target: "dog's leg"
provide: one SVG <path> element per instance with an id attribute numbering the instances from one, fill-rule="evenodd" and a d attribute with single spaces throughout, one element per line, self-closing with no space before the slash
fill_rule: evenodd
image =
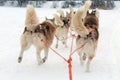
<path id="1" fill-rule="evenodd" d="M 86 68 L 86 71 L 89 72 L 90 72 L 90 64 L 93 58 L 94 58 L 94 54 L 90 54 L 88 57 Z"/>
<path id="2" fill-rule="evenodd" d="M 56 44 L 55 48 L 58 48 L 58 38 Z"/>
<path id="3" fill-rule="evenodd" d="M 21 63 L 23 57 L 24 49 L 22 48 L 19 55 L 18 59 L 18 63 Z"/>
<path id="4" fill-rule="evenodd" d="M 84 64 L 83 60 L 83 56 L 81 52 L 79 56 L 80 56 L 80 64 L 83 65 Z"/>
<path id="5" fill-rule="evenodd" d="M 83 56 L 81 51 L 78 51 L 79 58 L 80 60 L 80 64 L 83 65 L 84 64 L 83 60 Z"/>
<path id="6" fill-rule="evenodd" d="M 41 65 L 43 62 L 40 55 L 41 51 L 41 49 L 37 49 L 37 53 L 36 54 L 38 65 Z"/>
<path id="7" fill-rule="evenodd" d="M 47 60 L 48 56 L 48 51 L 50 50 L 46 47 L 45 49 L 44 47 L 44 58 L 42 59 L 43 63 Z"/>
<path id="8" fill-rule="evenodd" d="M 24 51 L 28 49 L 29 47 L 27 45 L 26 47 L 22 47 L 18 58 L 18 63 L 22 63 L 21 62 L 23 58 L 23 55 Z"/>
<path id="9" fill-rule="evenodd" d="M 67 48 L 68 47 L 67 44 L 67 40 L 65 40 L 65 47 Z"/>
<path id="10" fill-rule="evenodd" d="M 19 64 L 22 60 L 24 51 L 28 49 L 31 45 L 32 44 L 28 44 L 30 43 L 24 39 L 26 38 L 22 37 L 21 42 L 21 50 L 18 58 L 18 62 Z"/>
<path id="11" fill-rule="evenodd" d="M 63 40 L 63 43 L 67 49 L 68 46 L 67 45 L 67 40 Z"/>

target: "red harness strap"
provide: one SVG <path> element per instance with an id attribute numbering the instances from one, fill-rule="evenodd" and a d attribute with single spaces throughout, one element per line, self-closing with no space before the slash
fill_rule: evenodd
<path id="1" fill-rule="evenodd" d="M 42 39 L 41 41 L 45 43 L 50 49 L 60 57 L 67 62 L 69 60 L 65 59 L 61 54 L 60 56 L 60 53 L 56 51 L 47 44 L 45 40 Z"/>
<path id="2" fill-rule="evenodd" d="M 69 76 L 69 80 L 72 80 L 72 62 L 71 64 L 72 60 L 72 55 L 78 50 L 82 48 L 83 48 L 86 43 L 81 46 L 73 51 L 72 52 L 73 44 L 73 40 L 75 36 L 76 35 L 72 35 L 72 41 L 70 51 L 69 59 L 68 60 L 61 55 L 59 54 L 61 53 L 59 53 L 52 48 L 47 44 L 45 40 L 42 39 L 41 41 L 42 41 L 55 53 L 65 61 L 68 63 Z"/>
<path id="3" fill-rule="evenodd" d="M 64 60 L 67 62 L 69 61 L 66 59 L 61 55 L 59 54 L 61 53 L 59 53 L 53 49 L 54 48 L 48 47 L 59 56 Z"/>
<path id="4" fill-rule="evenodd" d="M 68 63 L 69 75 L 69 80 L 72 80 L 72 66 L 71 61 L 72 63 L 72 58 L 71 57 L 69 58 L 67 63 Z"/>
<path id="5" fill-rule="evenodd" d="M 70 51 L 70 53 L 68 61 L 69 74 L 69 79 L 72 80 L 72 63 L 71 65 L 72 60 L 72 56 L 71 55 L 73 47 L 73 43 L 74 35 L 70 35 L 72 36 L 72 41 Z"/>

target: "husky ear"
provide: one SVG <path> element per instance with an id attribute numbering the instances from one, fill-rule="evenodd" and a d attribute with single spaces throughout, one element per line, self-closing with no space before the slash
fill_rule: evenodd
<path id="1" fill-rule="evenodd" d="M 91 14 L 94 15 L 96 14 L 96 10 L 92 10 Z"/>

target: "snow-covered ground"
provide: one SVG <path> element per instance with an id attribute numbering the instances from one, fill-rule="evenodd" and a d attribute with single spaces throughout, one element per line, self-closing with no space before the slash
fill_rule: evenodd
<path id="1" fill-rule="evenodd" d="M 46 63 L 42 65 L 37 65 L 36 56 L 36 51 L 34 47 L 33 46 L 28 50 L 24 53 L 24 57 L 22 63 L 20 64 L 17 63 L 17 59 L 20 51 L 20 43 L 19 45 L 20 39 L 20 35 L 22 34 L 24 27 L 24 23 L 26 11 L 26 8 L 16 8 L 0 7 L 0 40 L 0 80 L 69 80 L 68 73 L 68 67 L 67 63 L 58 56 L 55 54 L 50 50 L 49 53 L 49 57 Z M 119 74 L 120 74 L 120 47 L 119 40 L 120 42 L 120 30 L 119 32 L 120 26 L 120 2 L 115 3 L 117 4 L 116 8 L 113 10 L 100 10 L 100 24 L 99 29 L 100 35 L 99 42 L 95 57 L 91 64 L 91 72 L 86 74 L 85 69 L 85 65 L 83 66 L 80 65 L 79 59 L 77 54 L 74 54 L 72 63 L 73 65 L 73 80 L 120 80 Z M 44 20 L 44 16 L 51 17 L 54 12 L 55 14 L 55 9 L 36 8 L 36 11 L 39 17 L 40 21 Z M 68 40 L 69 47 L 65 48 L 60 44 L 61 46 L 57 49 L 61 54 L 67 58 L 68 58 L 70 47 L 71 39 Z M 56 39 L 51 47 L 55 48 L 55 43 Z M 75 48 L 75 43 L 74 46 Z"/>

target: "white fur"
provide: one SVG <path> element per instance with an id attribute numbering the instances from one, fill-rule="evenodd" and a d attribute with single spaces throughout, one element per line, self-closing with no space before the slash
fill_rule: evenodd
<path id="1" fill-rule="evenodd" d="M 33 30 L 34 26 L 38 24 L 39 22 L 39 20 L 35 11 L 34 7 L 31 5 L 27 5 L 26 15 L 25 24 L 25 25 L 28 29 Z"/>
<path id="2" fill-rule="evenodd" d="M 58 12 L 60 16 L 59 16 L 56 14 L 54 14 L 55 22 L 56 28 L 57 26 L 55 35 L 57 40 L 55 47 L 58 48 L 58 44 L 60 40 L 65 46 L 66 47 L 67 47 L 67 43 L 68 33 L 68 29 L 70 29 L 66 27 L 63 22 L 60 18 L 61 17 L 65 17 L 64 12 L 62 9 L 60 9 L 56 11 Z"/>
<path id="3" fill-rule="evenodd" d="M 80 61 L 81 61 L 81 65 L 83 65 L 83 58 L 84 57 L 83 54 L 87 55 L 85 57 L 87 57 L 86 70 L 88 72 L 90 71 L 90 63 L 93 58 L 95 56 L 95 51 L 97 47 L 97 41 L 89 40 L 86 41 L 86 40 L 84 40 L 84 38 L 80 38 L 79 40 L 76 40 L 76 45 L 78 49 L 78 47 L 82 46 L 84 43 L 86 43 L 84 46 L 84 47 L 78 50 L 77 52 L 78 52 L 78 54 L 80 58 Z M 87 43 L 86 43 L 87 42 Z"/>
<path id="4" fill-rule="evenodd" d="M 82 65 L 83 63 L 83 58 L 86 57 L 87 57 L 86 70 L 86 71 L 90 71 L 90 65 L 91 61 L 95 55 L 95 51 L 97 46 L 97 41 L 90 39 L 85 39 L 87 34 L 90 34 L 88 33 L 92 30 L 88 30 L 84 25 L 82 19 L 84 19 L 87 13 L 87 11 L 90 7 L 91 3 L 91 1 L 89 0 L 87 1 L 86 1 L 84 5 L 77 10 L 75 14 L 73 14 L 71 24 L 75 32 L 81 36 L 81 37 L 76 39 L 76 46 L 77 48 L 81 46 L 85 43 L 86 43 L 85 46 L 77 51 L 79 55 L 81 63 Z"/>
<path id="5" fill-rule="evenodd" d="M 57 12 L 61 15 L 59 16 L 65 17 L 64 11 L 62 9 L 58 9 Z"/>
<path id="6" fill-rule="evenodd" d="M 46 38 L 44 36 L 43 34 L 39 34 L 39 36 L 38 38 L 38 34 L 32 34 L 31 36 L 31 33 L 27 32 L 25 33 L 21 36 L 21 49 L 20 53 L 19 58 L 23 58 L 23 54 L 25 50 L 29 49 L 31 45 L 34 45 L 36 47 L 36 51 L 38 52 L 36 52 L 38 64 L 42 64 L 44 61 L 45 60 L 47 59 L 48 55 L 48 49 L 45 45 L 41 40 Z M 40 55 L 41 55 L 40 52 L 41 54 L 41 50 L 43 50 L 44 48 L 45 53 L 45 57 L 42 59 Z M 20 62 L 22 61 L 18 59 L 18 62 Z"/>
<path id="7" fill-rule="evenodd" d="M 60 18 L 57 14 L 53 14 L 53 15 L 55 19 L 55 24 L 61 26 L 63 26 L 63 23 Z"/>
<path id="8" fill-rule="evenodd" d="M 51 40 L 46 40 L 46 36 L 42 33 L 38 32 L 39 33 L 33 33 L 35 32 L 31 33 L 30 31 L 35 31 L 36 26 L 38 23 L 39 22 L 35 11 L 33 6 L 32 5 L 28 5 L 30 6 L 27 6 L 27 10 L 26 15 L 27 13 L 26 18 L 25 25 L 29 31 L 24 31 L 24 32 L 21 36 L 20 42 L 21 46 L 21 49 L 18 59 L 19 64 L 22 60 L 24 51 L 30 48 L 31 45 L 34 45 L 36 48 L 36 52 L 38 64 L 41 64 L 45 62 L 48 57 L 48 49 L 49 51 L 48 45 L 49 47 L 52 43 L 52 40 L 51 42 L 52 38 Z M 44 56 L 45 57 L 41 58 L 41 51 L 44 50 Z M 45 45 L 45 44 L 42 40 L 46 41 L 47 43 L 47 45 Z M 40 25 L 39 23 L 39 27 L 42 27 Z M 52 32 L 54 33 L 54 31 Z M 49 33 L 48 35 L 50 35 Z M 54 34 L 52 35 L 54 36 Z"/>
<path id="9" fill-rule="evenodd" d="M 84 8 L 84 12 L 82 16 L 83 20 L 85 18 L 87 11 L 87 9 L 88 11 L 90 7 L 92 2 L 89 0 L 87 0 L 83 6 L 82 7 Z"/>
<path id="10" fill-rule="evenodd" d="M 80 7 L 72 17 L 71 25 L 72 27 L 75 32 L 83 37 L 87 35 L 89 33 L 85 26 L 84 26 L 82 21 L 82 17 L 84 13 L 84 8 L 82 6 L 81 9 Z"/>
<path id="11" fill-rule="evenodd" d="M 66 47 L 67 47 L 67 43 L 68 35 L 68 28 L 67 28 L 64 26 L 63 28 L 59 27 L 57 27 L 55 35 L 56 35 L 57 39 L 56 46 L 54 47 L 58 48 L 58 42 L 61 41 L 65 46 Z"/>

